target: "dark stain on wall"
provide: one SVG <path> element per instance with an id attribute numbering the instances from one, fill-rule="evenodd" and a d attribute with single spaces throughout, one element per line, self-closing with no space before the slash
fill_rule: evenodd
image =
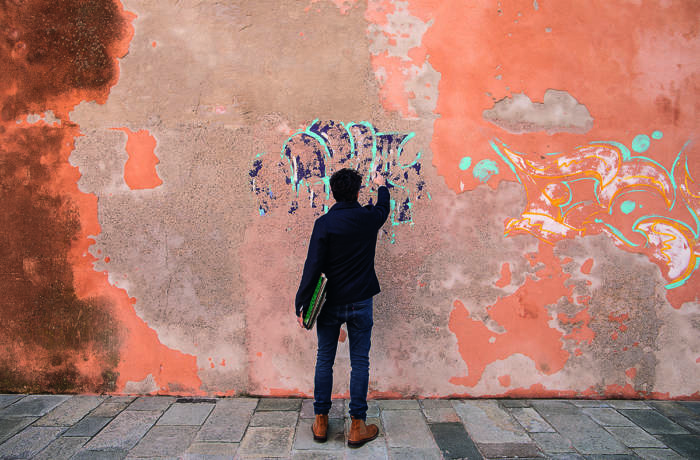
<path id="1" fill-rule="evenodd" d="M 121 13 L 118 3 L 110 0 L 0 0 L 0 67 L 3 71 L 3 77 L 0 81 L 0 93 L 9 94 L 2 103 L 1 117 L 4 122 L 34 111 L 42 111 L 45 101 L 62 96 L 70 97 L 70 90 L 103 91 L 111 86 L 118 75 L 118 69 L 114 54 L 115 47 L 128 33 L 128 21 Z"/>
<path id="2" fill-rule="evenodd" d="M 110 302 L 100 298 L 77 298 L 71 252 L 85 237 L 81 227 L 80 208 L 73 198 L 80 195 L 69 171 L 68 154 L 79 128 L 67 119 L 67 110 L 84 100 L 104 101 L 118 77 L 117 58 L 125 53 L 124 42 L 130 38 L 130 23 L 119 2 L 114 0 L 0 0 L 0 186 L 0 392 L 101 392 L 115 389 L 121 331 Z M 53 109 L 62 124 L 16 124 L 14 120 L 31 113 L 41 113 Z"/>

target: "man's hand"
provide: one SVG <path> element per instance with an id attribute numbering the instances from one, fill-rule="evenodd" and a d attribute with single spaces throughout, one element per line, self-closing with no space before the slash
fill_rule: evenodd
<path id="1" fill-rule="evenodd" d="M 386 179 L 378 172 L 376 171 L 372 173 L 371 179 L 372 181 L 377 187 L 382 186 L 386 184 Z"/>
<path id="2" fill-rule="evenodd" d="M 300 314 L 297 318 L 299 325 L 302 329 L 305 329 L 303 322 L 303 319 L 301 315 Z"/>

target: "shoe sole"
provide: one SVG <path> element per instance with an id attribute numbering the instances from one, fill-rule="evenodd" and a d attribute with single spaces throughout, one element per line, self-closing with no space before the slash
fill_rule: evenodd
<path id="1" fill-rule="evenodd" d="M 312 424 L 311 430 L 313 435 L 313 439 L 318 442 L 325 442 L 327 441 L 327 437 L 328 436 L 324 437 L 317 436 L 313 430 L 313 426 Z"/>
<path id="2" fill-rule="evenodd" d="M 353 448 L 357 448 L 360 447 L 366 443 L 371 441 L 377 438 L 379 433 L 377 432 L 373 437 L 369 438 L 359 441 L 352 441 L 348 440 L 348 446 Z"/>

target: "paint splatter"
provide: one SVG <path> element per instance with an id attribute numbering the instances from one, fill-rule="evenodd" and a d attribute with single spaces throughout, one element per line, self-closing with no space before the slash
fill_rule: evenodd
<path id="1" fill-rule="evenodd" d="M 460 160 L 459 167 L 460 170 L 465 171 L 469 169 L 471 165 L 471 158 L 467 156 L 465 156 Z"/>
<path id="2" fill-rule="evenodd" d="M 477 163 L 472 172 L 474 177 L 480 181 L 480 182 L 485 183 L 494 175 L 499 173 L 499 168 L 495 161 L 488 159 L 483 159 Z"/>
<path id="3" fill-rule="evenodd" d="M 158 187 L 163 183 L 156 171 L 156 165 L 160 162 L 155 154 L 156 140 L 147 130 L 140 130 L 135 132 L 125 127 L 113 129 L 124 132 L 127 136 L 126 151 L 129 157 L 124 166 L 124 180 L 131 190 L 144 189 L 152 189 Z"/>
<path id="4" fill-rule="evenodd" d="M 640 134 L 635 137 L 632 142 L 632 148 L 635 152 L 642 153 L 649 149 L 650 144 L 650 140 L 648 135 Z"/>
<path id="5" fill-rule="evenodd" d="M 627 200 L 620 204 L 620 210 L 625 214 L 629 214 L 634 211 L 636 207 L 636 203 L 635 202 L 630 200 Z"/>

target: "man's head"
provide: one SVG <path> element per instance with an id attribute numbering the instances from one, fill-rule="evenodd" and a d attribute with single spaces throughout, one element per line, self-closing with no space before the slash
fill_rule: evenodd
<path id="1" fill-rule="evenodd" d="M 352 202 L 357 200 L 362 181 L 362 177 L 355 169 L 345 168 L 335 172 L 330 179 L 330 186 L 334 199 L 338 202 Z"/>

